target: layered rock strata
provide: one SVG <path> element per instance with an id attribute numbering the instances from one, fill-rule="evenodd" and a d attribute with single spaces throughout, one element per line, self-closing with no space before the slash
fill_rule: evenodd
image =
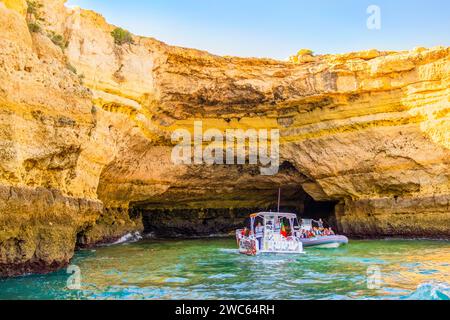
<path id="1" fill-rule="evenodd" d="M 440 47 L 400 52 L 369 51 L 337 55 L 322 55 L 297 63 L 255 58 L 220 57 L 201 51 L 170 46 L 150 38 L 133 36 L 133 43 L 117 45 L 110 33 L 115 28 L 94 12 L 67 8 L 62 0 L 35 1 L 32 11 L 29 3 L 19 0 L 1 0 L 0 5 L 0 197 L 0 276 L 54 270 L 68 264 L 76 247 L 85 247 L 114 240 L 126 233 L 143 230 L 141 213 L 147 210 L 164 213 L 168 210 L 215 210 L 268 207 L 274 204 L 279 186 L 285 189 L 285 203 L 301 208 L 306 194 L 316 201 L 337 202 L 335 213 L 340 231 L 349 235 L 368 236 L 399 236 L 450 237 L 450 48 Z M 278 175 L 262 176 L 257 167 L 249 165 L 176 165 L 171 160 L 171 134 L 180 127 L 192 131 L 194 121 L 202 120 L 203 129 L 280 129 L 280 167 Z"/>

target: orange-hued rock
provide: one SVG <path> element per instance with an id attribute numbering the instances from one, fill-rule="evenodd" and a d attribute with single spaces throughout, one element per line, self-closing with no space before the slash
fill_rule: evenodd
<path id="1" fill-rule="evenodd" d="M 27 12 L 27 4 L 26 0 L 2 0 L 2 4 L 0 4 L 1 5 L 18 13 L 24 17 L 26 16 Z"/>
<path id="2" fill-rule="evenodd" d="M 283 187 L 285 203 L 300 208 L 306 193 L 317 201 L 335 201 L 337 222 L 341 230 L 350 235 L 373 236 L 397 235 L 408 236 L 450 237 L 450 48 L 440 47 L 400 52 L 369 51 L 335 55 L 312 56 L 292 62 L 251 58 L 222 57 L 196 50 L 169 46 L 154 39 L 134 36 L 133 44 L 116 45 L 110 31 L 115 29 L 95 12 L 65 7 L 63 0 L 39 1 L 40 31 L 30 32 L 27 24 L 35 18 L 26 13 L 23 1 L 0 0 L 0 200 L 0 276 L 49 271 L 67 264 L 77 246 L 87 246 L 116 239 L 125 233 L 143 229 L 138 210 L 154 210 L 163 214 L 169 210 L 194 210 L 213 209 L 220 214 L 224 209 L 261 208 L 273 205 L 279 185 Z M 281 166 L 278 176 L 261 176 L 257 166 L 243 165 L 238 166 L 174 165 L 171 160 L 172 145 L 170 138 L 173 131 L 180 128 L 192 129 L 195 120 L 203 120 L 203 129 L 280 129 Z"/>

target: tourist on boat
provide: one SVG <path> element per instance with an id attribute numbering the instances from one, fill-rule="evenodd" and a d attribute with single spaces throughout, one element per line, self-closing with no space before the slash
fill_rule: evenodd
<path id="1" fill-rule="evenodd" d="M 292 231 L 290 226 L 285 226 L 286 236 L 287 237 L 292 237 Z"/>
<path id="2" fill-rule="evenodd" d="M 314 226 L 313 231 L 314 236 L 319 236 L 320 234 L 320 232 L 318 228 L 316 226 L 315 228 Z"/>
<path id="3" fill-rule="evenodd" d="M 281 223 L 280 228 L 281 226 L 280 233 L 281 235 L 286 238 L 288 237 L 288 230 L 286 228 L 286 226 L 285 226 L 283 221 L 281 221 Z"/>
<path id="4" fill-rule="evenodd" d="M 281 229 L 282 221 L 276 221 L 275 224 L 274 228 L 274 232 L 277 233 L 281 232 Z"/>
<path id="5" fill-rule="evenodd" d="M 300 238 L 303 239 L 307 238 L 307 231 L 303 229 L 301 229 L 300 232 Z"/>
<path id="6" fill-rule="evenodd" d="M 264 228 L 260 222 L 259 222 L 256 227 L 255 230 L 255 236 L 258 242 L 259 250 L 263 249 L 262 248 L 263 238 L 264 232 Z"/>
<path id="7" fill-rule="evenodd" d="M 321 218 L 318 220 L 311 220 L 316 223 L 317 223 L 319 229 L 323 229 L 324 228 L 323 225 L 323 220 Z"/>

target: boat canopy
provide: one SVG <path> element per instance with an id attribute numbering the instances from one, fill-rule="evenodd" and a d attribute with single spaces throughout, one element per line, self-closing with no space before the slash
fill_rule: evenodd
<path id="1" fill-rule="evenodd" d="M 265 230 L 266 234 L 269 230 L 268 229 L 272 230 L 272 228 L 268 226 L 268 224 L 272 224 L 275 219 L 285 218 L 288 219 L 291 230 L 293 230 L 296 222 L 298 223 L 297 215 L 294 213 L 290 213 L 270 212 L 262 212 L 258 213 L 255 213 L 250 215 L 251 221 L 251 232 L 254 233 L 255 225 L 255 221 L 258 217 L 263 219 L 263 224 L 266 231 Z"/>
<path id="2" fill-rule="evenodd" d="M 282 217 L 290 219 L 291 218 L 297 218 L 297 215 L 293 213 L 288 213 L 270 212 L 262 212 L 258 213 L 255 213 L 249 216 L 252 218 L 261 217 L 261 218 L 277 216 L 275 217 Z"/>

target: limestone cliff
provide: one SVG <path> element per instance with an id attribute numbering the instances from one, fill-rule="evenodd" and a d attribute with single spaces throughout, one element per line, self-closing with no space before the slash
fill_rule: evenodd
<path id="1" fill-rule="evenodd" d="M 66 8 L 62 0 L 35 1 L 33 10 L 22 0 L 0 0 L 0 7 L 0 210 L 0 275 L 50 271 L 68 263 L 76 246 L 88 246 L 113 240 L 127 232 L 143 229 L 140 214 L 147 210 L 163 214 L 168 211 L 215 209 L 216 215 L 225 209 L 262 208 L 272 205 L 279 185 L 284 187 L 285 205 L 303 207 L 298 202 L 308 196 L 318 201 L 336 201 L 336 218 L 340 231 L 350 235 L 373 236 L 392 235 L 450 237 L 450 48 L 420 48 L 407 52 L 381 52 L 374 50 L 349 54 L 316 56 L 296 63 L 262 59 L 222 57 L 195 50 L 169 46 L 154 39 L 134 36 L 133 44 L 116 45 L 111 34 L 113 28 L 99 15 L 90 11 Z M 205 129 L 250 128 L 281 129 L 281 167 L 278 176 L 263 176 L 252 166 L 179 166 L 170 161 L 172 147 L 170 136 L 175 128 L 192 128 L 194 120 L 202 120 Z"/>

